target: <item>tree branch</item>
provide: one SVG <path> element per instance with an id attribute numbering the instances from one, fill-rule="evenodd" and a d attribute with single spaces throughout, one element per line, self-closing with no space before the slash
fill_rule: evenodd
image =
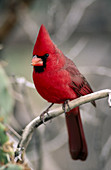
<path id="1" fill-rule="evenodd" d="M 86 1 L 78 0 L 77 2 L 77 0 L 73 2 L 71 6 L 70 10 L 65 19 L 62 25 L 61 25 L 56 33 L 53 38 L 55 39 L 53 40 L 57 43 L 55 44 L 59 44 L 59 45 L 66 41 L 77 28 L 87 8 L 91 5 L 92 5 L 93 2 L 95 2 L 95 0 L 84 0 Z"/>
<path id="2" fill-rule="evenodd" d="M 23 154 L 25 151 L 29 143 L 29 141 L 30 141 L 35 128 L 39 127 L 39 126 L 44 123 L 43 122 L 40 118 L 40 116 L 38 116 L 29 123 L 24 130 L 20 141 L 19 142 L 16 152 L 16 159 L 19 160 L 23 159 Z M 109 106 L 111 106 L 111 90 L 109 89 L 104 89 L 106 90 L 101 90 L 97 92 L 92 93 L 84 96 L 82 96 L 69 102 L 69 105 L 70 109 L 72 109 L 83 104 L 90 102 L 94 100 L 96 100 L 109 96 L 108 99 Z M 47 112 L 44 116 L 45 121 L 47 121 L 56 117 L 60 115 L 64 112 L 62 108 L 62 106 L 59 107 L 53 110 L 51 109 L 48 113 L 47 115 Z M 66 111 L 70 111 L 68 110 L 69 108 L 67 107 L 66 106 Z"/>

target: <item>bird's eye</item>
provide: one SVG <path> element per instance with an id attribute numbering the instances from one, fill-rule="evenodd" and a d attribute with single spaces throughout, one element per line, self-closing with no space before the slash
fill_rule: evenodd
<path id="1" fill-rule="evenodd" d="M 47 53 L 43 56 L 48 57 L 50 55 Z"/>

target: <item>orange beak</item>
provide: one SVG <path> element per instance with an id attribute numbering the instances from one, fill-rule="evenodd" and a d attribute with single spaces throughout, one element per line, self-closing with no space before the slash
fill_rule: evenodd
<path id="1" fill-rule="evenodd" d="M 31 65 L 34 66 L 43 66 L 43 62 L 41 58 L 37 58 L 35 55 L 32 59 L 32 61 Z"/>

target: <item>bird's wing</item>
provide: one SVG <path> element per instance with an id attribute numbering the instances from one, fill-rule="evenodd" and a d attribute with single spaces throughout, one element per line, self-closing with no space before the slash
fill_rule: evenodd
<path id="1" fill-rule="evenodd" d="M 68 71 L 70 74 L 72 82 L 71 81 L 70 87 L 77 93 L 78 97 L 81 96 L 86 95 L 92 93 L 93 93 L 93 92 L 89 84 L 86 79 L 79 71 L 76 66 L 71 60 L 66 57 L 66 63 L 64 67 L 66 71 Z M 95 107 L 96 105 L 94 101 L 91 102 Z"/>

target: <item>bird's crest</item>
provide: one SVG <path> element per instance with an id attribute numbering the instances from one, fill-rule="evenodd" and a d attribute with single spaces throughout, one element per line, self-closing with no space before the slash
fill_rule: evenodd
<path id="1" fill-rule="evenodd" d="M 35 45 L 33 51 L 33 55 L 37 55 L 41 56 L 44 55 L 44 54 L 49 52 L 50 49 L 50 53 L 53 52 L 55 46 L 50 37 L 48 32 L 43 24 L 42 24 L 39 31 Z"/>

